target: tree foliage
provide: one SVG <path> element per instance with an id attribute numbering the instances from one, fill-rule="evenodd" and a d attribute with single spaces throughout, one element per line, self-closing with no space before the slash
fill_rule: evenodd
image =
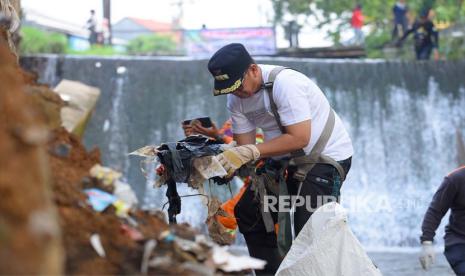
<path id="1" fill-rule="evenodd" d="M 127 53 L 134 55 L 165 55 L 176 54 L 177 50 L 177 45 L 172 36 L 167 35 L 155 34 L 150 35 L 144 35 L 136 38 L 130 41 L 127 47 Z"/>
<path id="2" fill-rule="evenodd" d="M 322 12 L 322 16 L 317 17 L 321 25 L 332 23 L 338 19 L 346 19 L 356 4 L 361 4 L 368 24 L 373 24 L 377 26 L 385 26 L 391 23 L 392 17 L 392 8 L 397 0 L 304 0 L 272 0 L 273 7 L 275 12 L 274 21 L 277 24 L 283 24 L 284 15 L 288 14 L 292 16 L 305 15 L 316 15 Z M 463 21 L 465 17 L 465 0 L 408 0 L 407 3 L 413 15 L 418 14 L 425 7 L 431 8 L 435 11 L 436 19 L 443 21 L 453 22 Z"/>
<path id="3" fill-rule="evenodd" d="M 289 23 L 284 19 L 290 20 L 294 20 L 299 17 L 312 16 L 316 19 L 318 23 L 317 27 L 321 28 L 329 26 L 328 37 L 338 46 L 341 36 L 341 32 L 350 27 L 349 23 L 352 11 L 356 4 L 361 4 L 365 18 L 365 24 L 369 26 L 370 32 L 366 38 L 365 44 L 365 48 L 369 57 L 382 57 L 384 46 L 391 43 L 391 38 L 392 22 L 393 18 L 392 9 L 397 0 L 271 0 L 275 12 L 274 19 L 274 23 L 285 26 Z M 428 8 L 432 9 L 434 13 L 434 20 L 452 24 L 465 24 L 465 0 L 406 0 L 410 11 L 409 17 L 412 21 L 423 9 Z M 463 44 L 463 38 L 459 39 L 440 36 L 441 42 L 441 46 L 440 50 L 444 56 L 451 59 L 455 59 L 461 57 L 465 57 L 465 47 Z"/>
<path id="4" fill-rule="evenodd" d="M 53 53 L 59 54 L 65 52 L 67 47 L 67 39 L 65 35 L 56 33 L 47 32 L 37 28 L 31 27 L 21 27 L 21 37 L 20 50 L 21 54 Z"/>

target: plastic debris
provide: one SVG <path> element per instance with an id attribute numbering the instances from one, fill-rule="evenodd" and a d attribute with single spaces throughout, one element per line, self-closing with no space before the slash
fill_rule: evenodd
<path id="1" fill-rule="evenodd" d="M 141 266 L 141 271 L 143 274 L 147 274 L 149 266 L 149 260 L 150 256 L 157 245 L 157 241 L 152 239 L 150 240 L 149 240 L 145 243 L 143 256 Z"/>
<path id="2" fill-rule="evenodd" d="M 207 156 L 205 157 L 197 158 L 193 160 L 193 165 L 197 171 L 201 174 L 204 179 L 209 179 L 217 176 L 222 177 L 227 175 L 227 173 L 224 169 L 224 168 L 218 160 L 216 156 Z"/>
<path id="3" fill-rule="evenodd" d="M 117 199 L 114 195 L 108 193 L 96 188 L 90 188 L 92 189 L 88 189 L 84 190 L 88 197 L 88 201 L 92 207 L 95 211 L 100 212 L 106 209 L 109 205 L 114 203 Z"/>
<path id="4" fill-rule="evenodd" d="M 100 164 L 96 164 L 91 168 L 90 173 L 91 176 L 98 179 L 102 181 L 104 185 L 111 185 L 123 175 L 121 173 L 110 168 L 101 166 Z"/>
<path id="5" fill-rule="evenodd" d="M 194 241 L 189 240 L 176 237 L 175 240 L 176 244 L 182 251 L 187 252 L 194 254 L 197 261 L 203 261 L 207 259 L 208 257 L 208 250 L 205 249 L 201 244 Z"/>
<path id="6" fill-rule="evenodd" d="M 156 156 L 158 152 L 156 148 L 157 148 L 157 146 L 149 145 L 138 149 L 128 154 L 129 155 L 139 156 L 144 157 L 156 157 Z"/>
<path id="7" fill-rule="evenodd" d="M 114 201 L 112 205 L 115 207 L 116 211 L 116 215 L 121 218 L 124 218 L 128 216 L 130 209 L 131 209 L 129 205 L 124 202 L 124 201 L 117 199 L 118 200 Z"/>
<path id="8" fill-rule="evenodd" d="M 71 101 L 71 96 L 67 95 L 60 95 L 60 97 L 64 102 L 69 103 L 70 99 Z"/>
<path id="9" fill-rule="evenodd" d="M 173 234 L 168 230 L 164 231 L 160 234 L 159 239 L 160 240 L 164 241 L 165 242 L 173 242 L 175 239 L 175 235 Z"/>
<path id="10" fill-rule="evenodd" d="M 229 215 L 225 211 L 221 209 L 221 203 L 216 197 L 212 197 L 208 204 L 208 216 L 206 222 L 208 229 L 209 235 L 211 239 L 220 245 L 231 245 L 235 240 L 235 232 L 227 228 L 220 223 L 219 222 L 216 217 L 218 215 L 229 217 Z"/>
<path id="11" fill-rule="evenodd" d="M 168 256 L 163 256 L 159 257 L 155 257 L 147 263 L 151 267 L 156 267 L 165 265 L 171 265 L 173 262 L 172 258 L 171 258 Z"/>
<path id="12" fill-rule="evenodd" d="M 222 166 L 215 156 L 204 156 L 206 157 L 193 158 L 192 165 L 194 169 L 190 175 L 188 181 L 191 187 L 196 188 L 202 185 L 208 179 L 216 177 L 223 177 L 227 175 L 227 173 Z"/>
<path id="13" fill-rule="evenodd" d="M 131 208 L 135 208 L 138 204 L 138 200 L 136 195 L 135 193 L 129 184 L 116 180 L 114 183 L 114 190 L 113 194 L 120 200 L 122 201 Z"/>
<path id="14" fill-rule="evenodd" d="M 70 154 L 72 149 L 72 146 L 68 144 L 64 143 L 60 143 L 51 149 L 50 148 L 50 153 L 56 156 L 61 158 L 65 158 L 69 157 Z"/>
<path id="15" fill-rule="evenodd" d="M 144 239 L 144 237 L 142 233 L 136 229 L 129 226 L 125 224 L 122 224 L 121 227 L 121 232 L 126 235 L 130 237 L 132 240 L 139 241 Z"/>
<path id="16" fill-rule="evenodd" d="M 266 266 L 266 261 L 247 256 L 237 256 L 232 254 L 228 252 L 226 247 L 219 247 L 217 246 L 213 248 L 213 254 L 212 258 L 215 265 L 220 269 L 225 272 L 238 272 L 251 269 L 258 270 L 262 269 Z"/>
<path id="17" fill-rule="evenodd" d="M 92 246 L 97 253 L 100 257 L 106 257 L 106 255 L 103 247 L 101 242 L 99 234 L 92 234 L 90 238 L 90 242 Z"/>
<path id="18" fill-rule="evenodd" d="M 204 235 L 196 235 L 193 240 L 182 238 L 169 230 L 161 232 L 157 240 L 150 240 L 145 243 L 141 267 L 142 274 L 149 273 L 150 268 L 159 268 L 172 269 L 174 265 L 182 271 L 198 272 L 198 275 L 219 275 L 214 273 L 222 271 L 227 273 L 248 271 L 252 269 L 263 269 L 267 262 L 247 256 L 238 256 L 229 252 L 227 247 L 221 247 L 207 239 Z M 169 247 L 169 251 L 165 250 Z"/>
<path id="19" fill-rule="evenodd" d="M 211 140 L 207 137 L 199 135 L 193 135 L 175 143 L 166 143 L 157 148 L 158 152 L 157 155 L 160 161 L 164 166 L 165 169 L 168 174 L 175 182 L 182 183 L 188 183 L 189 176 L 194 169 L 192 167 L 192 160 L 199 157 L 217 155 L 223 151 L 221 145 L 223 145 Z"/>
<path id="20" fill-rule="evenodd" d="M 124 217 L 124 218 L 128 224 L 129 224 L 133 227 L 138 227 L 139 225 L 139 224 L 135 219 L 128 215 L 129 216 Z"/>
<path id="21" fill-rule="evenodd" d="M 64 79 L 55 87 L 54 91 L 67 103 L 61 110 L 61 115 L 62 125 L 70 132 L 82 137 L 87 124 L 98 100 L 101 94 L 100 90 L 96 87 L 89 86 L 83 83 Z"/>

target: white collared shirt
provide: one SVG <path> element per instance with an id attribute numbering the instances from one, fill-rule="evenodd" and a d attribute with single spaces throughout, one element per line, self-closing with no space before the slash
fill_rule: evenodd
<path id="1" fill-rule="evenodd" d="M 328 101 L 323 93 L 317 85 L 307 77 L 301 73 L 294 70 L 282 70 L 275 79 L 273 90 L 273 97 L 278 109 L 282 125 L 287 126 L 299 123 L 307 120 L 311 120 L 311 132 L 310 143 L 303 149 L 307 154 L 311 151 L 321 134 L 326 123 L 331 108 Z M 232 118 L 232 127 L 233 133 L 240 134 L 247 133 L 259 128 L 263 129 L 265 142 L 282 134 L 272 113 L 268 96 L 266 90 L 262 90 L 247 98 L 240 98 L 228 93 L 227 106 Z M 322 153 L 338 161 L 346 159 L 353 155 L 353 149 L 351 140 L 339 116 L 335 113 L 335 125 L 331 136 L 325 148 Z M 267 83 L 271 70 L 277 66 L 259 64 L 262 72 L 263 81 Z"/>

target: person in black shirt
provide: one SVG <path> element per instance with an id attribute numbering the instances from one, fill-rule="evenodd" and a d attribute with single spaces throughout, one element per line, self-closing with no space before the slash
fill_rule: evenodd
<path id="1" fill-rule="evenodd" d="M 439 43 L 439 36 L 433 22 L 428 17 L 430 9 L 424 9 L 420 14 L 420 18 L 415 21 L 411 29 L 407 30 L 397 43 L 397 46 L 400 47 L 405 39 L 411 34 L 414 33 L 414 46 L 417 60 L 427 60 L 431 57 L 431 52 L 434 52 L 434 58 L 436 61 L 439 57 L 438 49 Z"/>
<path id="2" fill-rule="evenodd" d="M 448 226 L 446 226 L 444 239 L 445 241 L 445 255 L 452 268 L 457 275 L 465 275 L 465 165 L 449 174 L 444 180 L 436 192 L 426 213 L 422 225 L 422 234 L 420 238 L 422 245 L 422 252 L 420 261 L 424 269 L 428 269 L 434 263 L 435 255 L 433 248 L 433 240 L 437 229 L 443 217 L 450 208 L 451 211 Z"/>

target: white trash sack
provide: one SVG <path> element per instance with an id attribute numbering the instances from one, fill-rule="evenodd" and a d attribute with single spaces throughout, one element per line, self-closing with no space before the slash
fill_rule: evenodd
<path id="1" fill-rule="evenodd" d="M 323 275 L 328 276 L 367 276 L 382 275 L 363 249 L 360 243 L 354 235 L 347 224 L 347 213 L 345 209 L 334 201 L 318 208 L 305 225 L 293 243 L 291 248 L 278 269 L 276 275 L 283 276 L 292 275 L 319 276 Z"/>

